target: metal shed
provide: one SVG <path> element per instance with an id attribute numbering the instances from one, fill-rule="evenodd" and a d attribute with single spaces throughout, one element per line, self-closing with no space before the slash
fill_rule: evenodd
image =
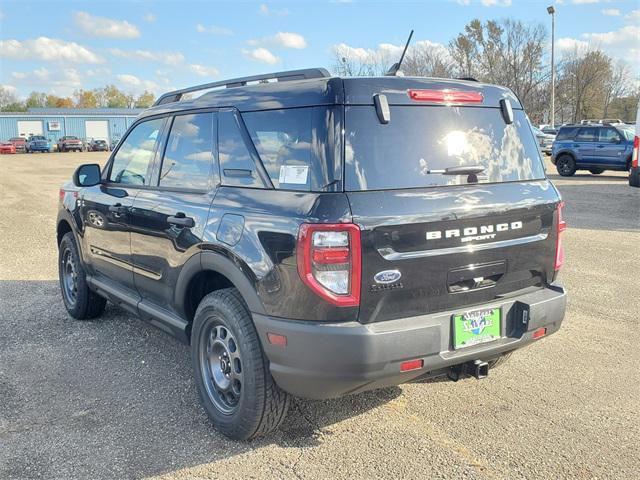
<path id="1" fill-rule="evenodd" d="M 12 137 L 22 136 L 27 137 L 32 134 L 42 134 L 54 143 L 61 137 L 67 135 L 73 135 L 83 139 L 102 139 L 110 143 L 115 139 L 120 139 L 125 132 L 143 109 L 77 109 L 55 108 L 32 108 L 25 112 L 0 112 L 0 140 L 6 140 Z"/>

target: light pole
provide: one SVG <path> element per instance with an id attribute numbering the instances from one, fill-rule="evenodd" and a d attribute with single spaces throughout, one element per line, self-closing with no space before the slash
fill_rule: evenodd
<path id="1" fill-rule="evenodd" d="M 551 15 L 552 19 L 551 46 L 551 114 L 550 116 L 551 128 L 555 128 L 555 70 L 554 53 L 554 49 L 555 41 L 554 43 L 555 31 L 555 9 L 553 5 L 547 7 L 547 12 Z"/>

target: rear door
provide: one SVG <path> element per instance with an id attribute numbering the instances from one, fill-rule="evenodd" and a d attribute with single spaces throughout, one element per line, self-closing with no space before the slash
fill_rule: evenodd
<path id="1" fill-rule="evenodd" d="M 623 157 L 626 150 L 626 146 L 620 133 L 614 127 L 603 127 L 598 129 L 598 139 L 595 145 L 594 162 L 599 164 L 606 168 L 617 167 L 623 167 L 627 158 Z"/>
<path id="2" fill-rule="evenodd" d="M 143 301 L 181 315 L 180 307 L 174 303 L 175 286 L 183 265 L 199 251 L 197 246 L 201 243 L 210 205 L 218 182 L 214 160 L 216 129 L 216 112 L 202 112 L 175 116 L 169 120 L 167 141 L 161 149 L 165 154 L 158 156 L 150 187 L 139 191 L 135 199 L 131 214 L 131 241 L 134 281 Z"/>
<path id="3" fill-rule="evenodd" d="M 594 164 L 595 143 L 597 139 L 597 129 L 594 127 L 582 127 L 578 132 L 573 142 L 572 149 L 576 155 L 577 164 Z"/>
<path id="4" fill-rule="evenodd" d="M 447 310 L 466 309 L 531 288 L 540 288 L 552 281 L 555 246 L 552 224 L 558 197 L 554 187 L 544 178 L 543 163 L 523 110 L 513 109 L 514 122 L 507 125 L 499 108 L 492 107 L 440 105 L 436 106 L 390 105 L 390 123 L 381 123 L 373 106 L 351 105 L 345 107 L 345 184 L 354 220 L 362 229 L 362 273 L 360 321 L 365 323 Z M 480 164 L 485 170 L 479 174 L 442 175 L 443 168 Z"/>

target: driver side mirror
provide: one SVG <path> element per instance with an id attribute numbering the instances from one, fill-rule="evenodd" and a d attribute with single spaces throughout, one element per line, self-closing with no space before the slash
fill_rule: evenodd
<path id="1" fill-rule="evenodd" d="M 101 177 L 100 166 L 97 164 L 84 164 L 79 166 L 76 170 L 73 175 L 73 182 L 75 186 L 80 187 L 86 187 L 98 185 L 101 181 Z"/>
<path id="2" fill-rule="evenodd" d="M 621 138 L 619 137 L 615 137 L 610 140 L 610 143 L 617 144 L 621 142 Z"/>

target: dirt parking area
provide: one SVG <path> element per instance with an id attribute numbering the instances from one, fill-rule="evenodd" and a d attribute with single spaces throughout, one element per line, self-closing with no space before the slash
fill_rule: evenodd
<path id="1" fill-rule="evenodd" d="M 81 162 L 106 162 L 106 153 L 0 155 L 0 443 L 0 478 L 250 478 L 476 478 L 480 479 L 561 478 L 637 479 L 640 475 L 640 354 L 639 341 L 640 189 L 629 188 L 625 174 L 579 175 L 568 179 L 551 176 L 564 197 L 569 228 L 565 235 L 567 262 L 560 276 L 569 291 L 568 313 L 560 333 L 516 353 L 505 366 L 491 372 L 487 380 L 437 381 L 402 386 L 331 401 L 294 401 L 287 420 L 278 433 L 251 443 L 231 442 L 216 432 L 200 407 L 192 377 L 188 347 L 111 305 L 99 321 L 77 322 L 67 316 L 60 297 L 56 265 L 55 223 L 59 186 Z"/>

